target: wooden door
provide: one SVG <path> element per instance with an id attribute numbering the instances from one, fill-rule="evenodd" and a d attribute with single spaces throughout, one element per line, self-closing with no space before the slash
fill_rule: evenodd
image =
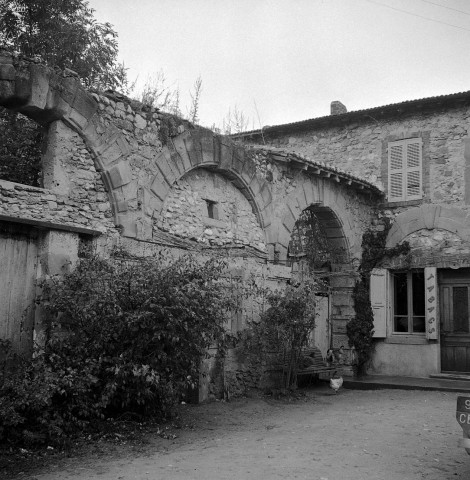
<path id="1" fill-rule="evenodd" d="M 33 343 L 34 313 L 36 286 L 37 256 L 37 237 L 35 231 L 23 226 L 16 226 L 0 222 L 0 339 L 11 341 L 14 352 L 27 356 L 31 355 Z"/>
<path id="2" fill-rule="evenodd" d="M 464 274 L 469 272 L 455 272 L 444 272 L 443 276 L 440 282 L 441 348 L 441 370 L 444 372 L 470 372 L 470 278 Z"/>

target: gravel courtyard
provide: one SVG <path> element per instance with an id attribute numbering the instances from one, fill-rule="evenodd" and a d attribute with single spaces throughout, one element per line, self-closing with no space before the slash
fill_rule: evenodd
<path id="1" fill-rule="evenodd" d="M 136 451 L 125 445 L 114 451 L 108 451 L 77 458 L 63 458 L 57 462 L 52 461 L 39 472 L 20 477 L 38 480 L 116 480 L 147 479 L 182 480 L 198 479 L 210 480 L 235 479 L 388 480 L 427 479 L 431 480 L 470 479 L 470 456 L 457 444 L 462 432 L 455 418 L 456 398 L 458 394 L 441 392 L 389 390 L 361 391 L 341 389 L 337 396 L 325 386 L 321 385 L 304 391 L 305 395 L 294 401 L 266 398 L 246 398 L 200 405 L 182 405 L 181 410 L 181 428 L 172 431 L 167 440 L 157 435 L 150 437 L 144 448 Z"/>

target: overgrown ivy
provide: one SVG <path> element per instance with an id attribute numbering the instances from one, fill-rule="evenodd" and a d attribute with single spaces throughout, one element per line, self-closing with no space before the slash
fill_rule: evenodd
<path id="1" fill-rule="evenodd" d="M 378 266 L 383 259 L 407 254 L 410 248 L 408 243 L 405 242 L 392 248 L 386 248 L 386 242 L 387 236 L 392 224 L 391 220 L 387 217 L 383 217 L 384 230 L 380 231 L 374 230 L 369 230 L 364 233 L 362 241 L 362 260 L 359 269 L 359 279 L 356 283 L 353 292 L 353 298 L 356 315 L 347 325 L 347 333 L 349 346 L 354 347 L 356 355 L 353 365 L 354 372 L 356 376 L 362 376 L 366 374 L 367 366 L 371 358 L 374 348 L 373 334 L 374 328 L 374 321 L 372 308 L 370 300 L 370 278 L 372 270 Z"/>

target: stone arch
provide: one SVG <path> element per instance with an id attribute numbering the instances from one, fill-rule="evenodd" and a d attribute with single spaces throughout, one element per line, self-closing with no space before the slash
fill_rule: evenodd
<path id="1" fill-rule="evenodd" d="M 151 215 L 160 214 L 165 199 L 174 183 L 190 171 L 199 168 L 206 168 L 222 175 L 233 183 L 247 199 L 263 230 L 271 225 L 272 199 L 270 184 L 256 176 L 256 166 L 254 162 L 247 154 L 244 148 L 236 145 L 227 138 L 204 129 L 193 129 L 184 132 L 177 136 L 170 139 L 159 154 L 156 161 L 157 170 L 155 176 L 151 179 L 150 192 L 143 192 L 143 203 Z"/>
<path id="2" fill-rule="evenodd" d="M 438 205 L 424 204 L 419 207 L 415 207 L 401 213 L 396 217 L 387 237 L 386 247 L 390 248 L 398 244 L 402 241 L 410 234 L 419 230 L 426 229 L 430 230 L 435 229 L 447 230 L 458 235 L 462 238 L 470 238 L 470 224 L 467 218 L 466 212 L 458 208 L 452 207 L 446 207 Z"/>
<path id="3" fill-rule="evenodd" d="M 47 67 L 25 59 L 18 59 L 4 50 L 0 50 L 0 105 L 19 112 L 44 125 L 60 120 L 81 136 L 93 157 L 96 169 L 100 172 L 112 206 L 115 224 L 121 227 L 124 236 L 148 239 L 152 237 L 152 216 L 160 213 L 164 199 L 172 184 L 179 178 L 194 168 L 213 168 L 228 178 L 239 188 L 249 201 L 263 229 L 270 225 L 272 199 L 269 184 L 257 178 L 255 164 L 246 154 L 244 148 L 236 146 L 227 139 L 202 129 L 186 131 L 169 140 L 158 156 L 156 163 L 156 172 L 149 189 L 139 186 L 133 177 L 128 158 L 133 153 L 128 141 L 121 131 L 113 125 L 104 125 L 101 121 L 98 109 L 98 103 L 94 96 L 85 90 L 76 76 L 71 72 L 60 74 Z M 133 201 L 141 201 L 142 212 L 132 211 L 128 205 Z"/>
<path id="4" fill-rule="evenodd" d="M 317 216 L 322 224 L 328 240 L 333 247 L 343 249 L 345 253 L 345 261 L 349 261 L 352 257 L 360 256 L 360 243 L 356 241 L 357 235 L 353 226 L 351 216 L 347 214 L 348 201 L 343 189 L 339 188 L 337 183 L 329 179 L 321 177 L 305 177 L 303 182 L 286 200 L 285 210 L 281 216 L 281 221 L 269 228 L 267 234 L 267 242 L 273 246 L 273 251 L 278 253 L 280 262 L 286 260 L 288 247 L 294 226 L 301 212 L 310 207 Z"/>
<path id="5" fill-rule="evenodd" d="M 105 126 L 99 121 L 98 104 L 93 95 L 87 92 L 73 72 L 60 74 L 44 65 L 38 64 L 30 60 L 16 58 L 6 51 L 0 51 L 0 105 L 19 112 L 44 125 L 60 120 L 74 131 L 79 134 L 92 154 L 96 169 L 102 173 L 102 178 L 109 195 L 116 222 L 122 195 L 121 188 L 132 181 L 132 175 L 126 159 L 130 152 L 130 147 L 122 133 L 114 126 Z"/>

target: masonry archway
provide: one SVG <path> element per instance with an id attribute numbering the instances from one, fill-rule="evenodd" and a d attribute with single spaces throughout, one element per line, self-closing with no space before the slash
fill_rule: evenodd
<path id="1" fill-rule="evenodd" d="M 174 182 L 193 169 L 198 167 L 213 168 L 230 180 L 248 198 L 263 230 L 271 223 L 271 192 L 268 184 L 257 177 L 255 164 L 245 153 L 245 149 L 236 146 L 227 139 L 204 129 L 188 130 L 168 140 L 155 161 L 153 176 L 148 184 L 142 184 L 133 174 L 129 160 L 133 153 L 133 148 L 123 133 L 111 123 L 105 122 L 99 112 L 97 96 L 86 91 L 72 72 L 59 74 L 47 67 L 30 60 L 18 59 L 3 49 L 0 53 L 0 105 L 19 112 L 44 125 L 57 121 L 61 121 L 81 136 L 93 158 L 97 170 L 101 172 L 103 182 L 108 193 L 116 225 L 121 227 L 122 236 L 152 239 L 152 217 L 160 214 L 164 199 Z M 132 208 L 133 203 L 140 205 L 140 209 Z"/>
<path id="2" fill-rule="evenodd" d="M 418 207 L 409 209 L 404 212 L 397 215 L 387 237 L 386 247 L 391 248 L 401 242 L 410 234 L 419 230 L 426 229 L 430 230 L 435 229 L 446 230 L 456 234 L 462 238 L 470 238 L 470 224 L 467 218 L 466 212 L 458 208 L 450 207 L 444 207 L 439 205 L 425 204 Z"/>

